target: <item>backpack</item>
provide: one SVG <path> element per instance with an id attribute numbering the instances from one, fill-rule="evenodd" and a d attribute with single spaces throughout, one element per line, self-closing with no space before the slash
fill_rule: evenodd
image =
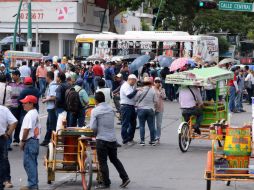
<path id="1" fill-rule="evenodd" d="M 81 107 L 82 107 L 81 104 L 80 100 L 79 93 L 81 90 L 81 89 L 78 91 L 76 91 L 74 87 L 70 87 L 72 88 L 67 89 L 65 93 L 65 98 L 66 110 L 73 113 L 77 113 L 79 112 Z"/>

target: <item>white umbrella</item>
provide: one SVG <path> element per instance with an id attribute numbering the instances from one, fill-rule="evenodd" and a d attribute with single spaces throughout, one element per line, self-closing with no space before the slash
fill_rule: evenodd
<path id="1" fill-rule="evenodd" d="M 15 37 L 11 36 L 8 36 L 4 38 L 0 41 L 0 44 L 8 45 L 13 43 L 13 38 Z M 20 37 L 16 36 L 16 41 L 17 45 L 19 42 L 22 43 L 26 43 L 26 41 Z"/>
<path id="2" fill-rule="evenodd" d="M 219 66 L 227 64 L 228 63 L 232 63 L 232 64 L 236 63 L 236 60 L 232 58 L 226 58 L 222 60 L 221 60 L 218 65 L 221 65 Z"/>

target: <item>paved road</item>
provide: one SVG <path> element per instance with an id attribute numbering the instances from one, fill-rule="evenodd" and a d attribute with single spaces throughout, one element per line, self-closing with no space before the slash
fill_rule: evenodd
<path id="1" fill-rule="evenodd" d="M 206 184 L 203 178 L 207 151 L 210 150 L 211 142 L 207 141 L 201 141 L 197 140 L 193 141 L 188 152 L 184 154 L 179 151 L 178 144 L 177 128 L 180 123 L 179 117 L 180 113 L 178 103 L 166 102 L 166 109 L 163 120 L 163 125 L 161 145 L 154 147 L 148 146 L 142 147 L 138 145 L 130 146 L 125 146 L 119 149 L 119 156 L 123 163 L 131 179 L 131 183 L 127 188 L 131 190 L 154 190 L 158 189 L 163 190 L 181 190 L 185 189 L 192 190 L 206 190 Z M 49 186 L 46 183 L 46 173 L 43 167 L 43 157 L 45 154 L 46 148 L 41 148 L 40 160 L 39 163 L 40 173 L 39 177 L 40 181 L 40 189 L 51 190 L 51 189 L 62 190 L 82 190 L 80 180 L 80 176 L 77 176 L 77 181 L 75 181 L 75 175 L 68 175 L 58 174 L 56 181 L 53 185 Z M 17 190 L 20 185 L 24 185 L 26 181 L 26 177 L 22 165 L 22 153 L 16 148 L 9 155 L 12 168 L 12 174 L 14 185 Z M 212 182 L 212 190 L 221 190 L 238 189 L 253 190 L 253 183 L 232 183 L 232 187 L 226 187 L 223 182 Z M 232 125 L 242 125 L 243 123 L 251 121 L 251 107 L 246 105 L 247 113 L 232 114 Z M 112 183 L 111 190 L 118 190 L 121 182 L 115 169 L 114 169 L 110 163 L 110 174 Z M 117 134 L 120 141 L 120 128 L 118 125 L 117 130 Z M 136 141 L 139 142 L 139 132 L 137 129 L 136 134 Z M 149 141 L 149 137 L 147 135 L 147 142 Z M 45 118 L 41 120 L 45 123 Z M 148 135 L 148 127 L 146 131 Z"/>

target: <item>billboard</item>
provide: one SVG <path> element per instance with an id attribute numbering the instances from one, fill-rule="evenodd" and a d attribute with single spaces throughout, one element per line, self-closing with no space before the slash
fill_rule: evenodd
<path id="1" fill-rule="evenodd" d="M 33 2 L 32 5 L 32 22 L 45 22 L 49 23 L 62 22 L 68 23 L 69 22 L 82 22 L 82 20 L 79 14 L 82 12 L 82 5 L 77 2 Z M 16 18 L 12 17 L 17 13 L 19 4 L 18 2 L 6 2 L 4 3 L 0 2 L 0 8 L 1 12 L 0 17 L 0 22 L 15 22 Z M 21 9 L 20 18 L 21 22 L 27 22 L 28 20 L 28 3 L 24 2 Z"/>

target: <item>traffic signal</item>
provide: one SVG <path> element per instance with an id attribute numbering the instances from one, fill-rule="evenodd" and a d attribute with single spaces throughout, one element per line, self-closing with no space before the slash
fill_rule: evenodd
<path id="1" fill-rule="evenodd" d="M 199 0 L 198 3 L 198 8 L 203 9 L 216 9 L 217 7 L 217 3 L 213 1 L 205 0 Z"/>

